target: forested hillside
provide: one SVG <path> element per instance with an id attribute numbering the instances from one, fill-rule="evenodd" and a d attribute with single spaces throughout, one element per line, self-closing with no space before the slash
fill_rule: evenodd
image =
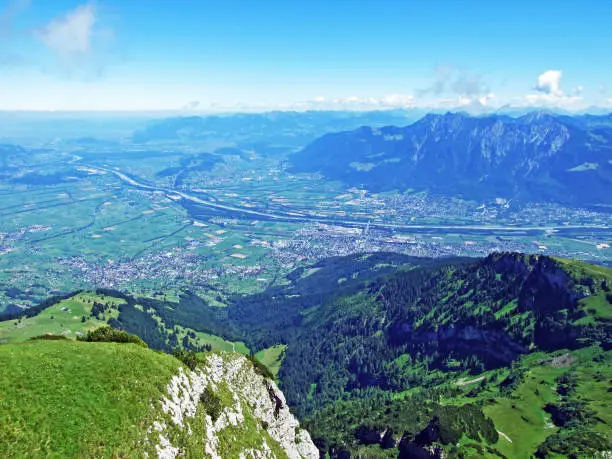
<path id="1" fill-rule="evenodd" d="M 550 430 L 526 444 L 525 453 L 545 455 L 565 448 L 585 452 L 609 445 L 609 438 L 588 431 L 610 433 L 608 422 L 596 417 L 587 400 L 576 400 L 575 388 L 557 399 L 555 387 L 568 377 L 578 386 L 593 371 L 599 379 L 590 390 L 603 392 L 610 387 L 609 369 L 612 328 L 612 275 L 609 269 L 541 256 L 517 254 L 495 254 L 480 260 L 408 260 L 400 267 L 376 271 L 385 265 L 380 254 L 363 269 L 357 263 L 354 273 L 337 274 L 338 258 L 332 271 L 329 265 L 294 273 L 291 285 L 252 297 L 239 298 L 226 312 L 227 337 L 243 337 L 253 350 L 281 343 L 287 345 L 279 374 L 280 382 L 296 412 L 310 419 L 309 426 L 319 447 L 337 456 L 366 449 L 371 456 L 373 449 L 408 456 L 417 450 L 435 457 L 435 445 L 473 444 L 494 455 L 517 451 L 502 447 L 506 437 L 499 437 L 497 424 L 508 425 L 488 403 L 489 397 L 518 397 L 537 365 L 545 383 L 537 389 L 540 413 L 522 416 L 523 435 L 552 413 L 578 410 L 581 414 L 570 422 L 560 422 L 556 414 L 549 419 Z M 521 411 L 526 395 L 513 404 Z M 470 450 L 465 445 L 454 452 Z M 212 332 L 225 334 L 222 327 Z M 362 262 L 375 255 L 363 255 Z M 346 268 L 356 262 L 346 260 Z"/>
<path id="2" fill-rule="evenodd" d="M 293 272 L 280 284 L 256 295 L 235 297 L 227 307 L 210 306 L 195 294 L 185 294 L 176 302 L 161 299 L 135 298 L 115 291 L 97 291 L 115 304 L 109 311 L 98 302 L 97 313 L 111 325 L 139 335 L 154 348 L 169 350 L 179 347 L 200 351 L 225 344 L 254 354 L 273 367 L 290 406 L 304 419 L 319 449 L 335 457 L 441 457 L 443 450 L 453 458 L 475 453 L 481 457 L 567 457 L 593 457 L 612 448 L 610 437 L 612 421 L 608 407 L 612 385 L 612 270 L 576 261 L 513 253 L 497 253 L 481 259 L 423 259 L 394 254 L 378 253 L 332 258 Z"/>

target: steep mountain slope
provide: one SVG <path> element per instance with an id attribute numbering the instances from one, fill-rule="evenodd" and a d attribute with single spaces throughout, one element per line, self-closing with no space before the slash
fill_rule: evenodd
<path id="1" fill-rule="evenodd" d="M 439 193 L 477 199 L 501 197 L 553 201 L 586 205 L 612 202 L 609 191 L 612 184 L 612 130 L 608 117 L 579 117 L 557 116 L 544 112 L 534 112 L 516 119 L 504 116 L 472 117 L 463 113 L 448 113 L 444 115 L 428 115 L 410 126 L 375 128 L 363 127 L 353 131 L 325 135 L 291 157 L 293 172 L 321 172 L 327 177 L 376 191 L 396 189 L 427 189 Z"/>
<path id="2" fill-rule="evenodd" d="M 21 344 L 0 345 L 0 450 L 4 457 L 146 457 L 170 458 L 179 456 L 192 457 L 233 458 L 242 457 L 317 458 L 318 453 L 306 431 L 301 429 L 286 405 L 284 397 L 273 382 L 258 374 L 247 359 L 237 354 L 209 353 L 187 365 L 172 356 L 151 351 L 135 344 L 76 342 L 68 340 L 36 340 Z"/>
<path id="3" fill-rule="evenodd" d="M 242 334 L 252 349 L 271 346 L 276 341 L 289 345 L 279 374 L 290 400 L 302 413 L 321 403 L 331 400 L 344 391 L 375 386 L 396 390 L 420 384 L 420 376 L 411 381 L 402 366 L 389 363 L 404 355 L 411 355 L 412 363 L 446 371 L 465 370 L 478 371 L 507 365 L 531 349 L 552 350 L 601 342 L 607 349 L 612 343 L 609 287 L 612 283 L 611 270 L 577 262 L 558 261 L 544 256 L 513 254 L 495 254 L 481 260 L 447 262 L 443 266 L 414 264 L 379 277 L 361 276 L 344 286 L 327 290 L 314 290 L 311 298 L 305 290 L 296 298 L 296 288 L 244 298 L 228 309 L 229 321 L 243 329 Z M 311 390 L 311 382 L 325 380 L 325 390 Z M 274 317 L 282 317 L 282 324 L 275 321 Z M 252 318 L 258 315 L 262 320 L 258 323 Z"/>
<path id="4" fill-rule="evenodd" d="M 305 416 L 318 446 L 336 458 L 349 454 L 369 456 L 387 451 L 385 457 L 438 457 L 442 450 L 458 454 L 481 449 L 492 457 L 528 457 L 540 449 L 542 458 L 566 447 L 585 457 L 609 447 L 612 419 L 602 415 L 609 399 L 612 334 L 612 270 L 575 261 L 523 254 L 495 254 L 481 260 L 429 261 L 406 258 L 407 265 L 375 274 L 383 255 L 376 254 L 378 263 L 370 263 L 370 271 L 357 268 L 353 276 L 349 269 L 355 260 L 348 260 L 342 283 L 323 268 L 311 275 L 296 271 L 289 286 L 251 297 L 241 298 L 227 309 L 227 318 L 217 323 L 215 333 L 245 340 L 253 351 L 277 344 L 286 345 L 278 376 L 289 403 L 300 416 Z M 575 378 L 573 385 L 585 390 L 559 394 L 556 388 L 563 378 Z M 564 422 L 550 413 L 578 410 L 577 418 Z M 503 429 L 509 430 L 523 449 L 504 444 Z M 333 270 L 340 273 L 341 259 L 337 259 Z M 319 274 L 327 283 L 308 279 Z M 515 405 L 510 414 L 501 407 Z"/>

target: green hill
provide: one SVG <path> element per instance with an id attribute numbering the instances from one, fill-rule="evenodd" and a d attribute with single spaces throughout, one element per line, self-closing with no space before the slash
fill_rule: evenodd
<path id="1" fill-rule="evenodd" d="M 30 317 L 23 317 L 8 321 L 0 322 L 0 342 L 15 342 L 24 341 L 33 337 L 47 334 L 62 335 L 67 337 L 74 338 L 106 324 L 109 319 L 118 317 L 119 313 L 118 308 L 126 303 L 123 299 L 85 292 L 80 292 L 67 299 L 59 300 L 37 315 Z"/>
<path id="2" fill-rule="evenodd" d="M 60 335 L 70 338 L 75 338 L 104 325 L 112 324 L 117 328 L 126 329 L 145 338 L 149 344 L 157 349 L 170 351 L 178 347 L 194 351 L 213 350 L 248 354 L 249 350 L 243 342 L 231 342 L 214 335 L 195 330 L 186 326 L 166 324 L 156 311 L 145 306 L 152 300 L 146 298 L 136 299 L 115 291 L 98 290 L 89 292 L 78 292 L 63 298 L 52 299 L 39 311 L 25 310 L 21 316 L 0 322 L 0 343 L 22 342 L 33 337 L 47 334 Z M 117 322 L 120 317 L 125 323 Z"/>
<path id="3" fill-rule="evenodd" d="M 288 410 L 282 394 L 272 382 L 257 374 L 249 361 L 238 354 L 208 353 L 189 363 L 194 365 L 194 372 L 177 358 L 133 344 L 44 339 L 0 346 L 0 449 L 3 457 L 138 457 L 173 457 L 179 454 L 189 457 L 204 457 L 205 451 L 214 452 L 222 457 L 233 458 L 243 453 L 267 451 L 271 457 L 315 457 L 317 452 L 306 431 L 297 429 L 298 424 Z"/>

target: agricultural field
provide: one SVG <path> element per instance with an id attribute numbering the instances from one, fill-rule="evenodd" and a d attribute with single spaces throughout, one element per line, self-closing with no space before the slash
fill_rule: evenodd
<path id="1" fill-rule="evenodd" d="M 254 294 L 283 281 L 284 276 L 295 268 L 327 257 L 366 252 L 395 252 L 424 257 L 481 256 L 494 251 L 520 251 L 584 259 L 604 264 L 612 262 L 610 215 L 543 204 L 512 208 L 506 203 L 478 203 L 408 191 L 372 194 L 364 189 L 347 187 L 313 174 L 288 174 L 286 158 L 296 147 L 281 148 L 272 156 L 264 150 L 231 148 L 223 144 L 205 143 L 192 146 L 156 145 L 146 148 L 135 146 L 70 146 L 50 159 L 48 150 L 33 150 L 27 157 L 17 156 L 9 173 L 0 176 L 0 313 L 15 313 L 53 295 L 83 289 L 108 288 L 123 290 L 144 297 L 153 297 L 159 292 L 176 297 L 191 289 L 212 305 L 224 307 L 232 295 Z"/>

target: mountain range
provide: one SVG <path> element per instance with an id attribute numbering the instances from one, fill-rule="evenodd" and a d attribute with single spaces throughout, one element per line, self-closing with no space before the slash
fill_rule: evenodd
<path id="1" fill-rule="evenodd" d="M 591 115 L 567 116 L 540 111 L 516 118 L 500 115 L 474 117 L 464 113 L 431 114 L 408 126 L 363 127 L 350 131 L 324 135 L 291 157 L 291 172 L 319 172 L 329 179 L 342 181 L 348 185 L 361 186 L 373 192 L 395 190 L 426 190 L 444 195 L 460 196 L 469 199 L 515 198 L 534 201 L 548 201 L 585 206 L 612 203 L 612 115 L 598 116 Z"/>
<path id="2" fill-rule="evenodd" d="M 153 121 L 146 126 L 133 132 L 132 139 L 134 143 L 168 142 L 181 144 L 212 140 L 236 143 L 249 142 L 262 142 L 301 146 L 326 133 L 357 128 L 363 125 L 383 126 L 389 124 L 403 124 L 416 120 L 423 112 L 414 113 L 402 110 L 388 110 L 386 111 L 354 112 L 346 111 L 307 111 L 303 112 L 285 111 L 277 111 L 262 113 L 244 113 L 201 116 L 182 116 Z"/>

